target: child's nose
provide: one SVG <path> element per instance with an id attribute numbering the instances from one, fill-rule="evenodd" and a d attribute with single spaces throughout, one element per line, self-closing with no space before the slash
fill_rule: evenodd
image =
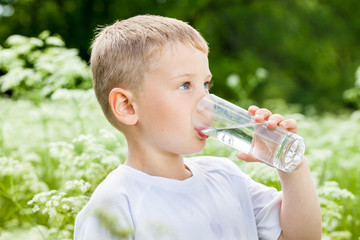
<path id="1" fill-rule="evenodd" d="M 204 97 L 209 94 L 209 90 L 207 89 L 203 89 L 203 90 L 198 96 L 197 102 L 201 102 L 199 101 Z"/>

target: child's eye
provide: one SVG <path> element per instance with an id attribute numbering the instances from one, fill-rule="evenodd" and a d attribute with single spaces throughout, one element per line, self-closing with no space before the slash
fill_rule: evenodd
<path id="1" fill-rule="evenodd" d="M 213 85 L 213 83 L 209 82 L 205 82 L 204 84 L 204 88 L 208 90 L 210 90 Z"/>
<path id="2" fill-rule="evenodd" d="M 190 87 L 190 83 L 188 82 L 186 82 L 182 84 L 179 88 L 179 89 L 184 90 L 188 90 Z"/>

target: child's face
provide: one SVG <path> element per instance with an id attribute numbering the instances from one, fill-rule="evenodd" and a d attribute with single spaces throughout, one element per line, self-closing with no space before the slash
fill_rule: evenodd
<path id="1" fill-rule="evenodd" d="M 195 153 L 200 151 L 204 148 L 206 141 L 198 132 L 194 127 L 192 123 L 192 116 L 200 99 L 209 93 L 209 87 L 212 75 L 209 68 L 207 55 L 199 50 L 193 47 L 179 43 L 167 47 L 159 58 L 157 58 L 153 68 L 146 74 L 141 93 L 138 100 L 137 112 L 139 117 L 138 125 L 141 132 L 141 144 L 149 147 L 151 149 L 165 153 L 183 155 Z"/>

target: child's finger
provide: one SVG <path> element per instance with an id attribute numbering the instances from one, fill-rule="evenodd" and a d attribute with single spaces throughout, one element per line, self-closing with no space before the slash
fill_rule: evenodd
<path id="1" fill-rule="evenodd" d="M 297 121 L 293 119 L 286 119 L 288 120 L 284 120 L 279 123 L 279 126 L 285 128 L 285 129 L 294 133 L 297 133 Z"/>
<path id="2" fill-rule="evenodd" d="M 274 114 L 269 117 L 267 126 L 271 129 L 276 127 L 280 122 L 284 121 L 284 117 L 282 115 L 278 114 Z"/>
<path id="3" fill-rule="evenodd" d="M 260 107 L 254 106 L 256 105 L 251 105 L 248 109 L 249 114 L 253 116 L 254 114 L 255 116 L 255 112 L 260 109 L 258 108 Z"/>
<path id="4" fill-rule="evenodd" d="M 271 111 L 265 108 L 260 108 L 262 109 L 258 109 L 255 113 L 255 119 L 254 117 L 255 122 L 261 122 L 267 120 L 268 120 L 268 118 L 272 115 Z"/>

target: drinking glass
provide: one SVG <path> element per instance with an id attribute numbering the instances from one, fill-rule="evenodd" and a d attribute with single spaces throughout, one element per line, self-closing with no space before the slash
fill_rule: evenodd
<path id="1" fill-rule="evenodd" d="M 286 172 L 291 172 L 299 165 L 302 160 L 305 150 L 305 146 L 303 138 L 278 126 L 273 129 L 268 129 L 266 121 L 260 123 L 256 123 L 246 110 L 212 94 L 208 94 L 200 101 L 193 116 L 193 123 L 196 129 L 202 133 L 234 148 L 242 152 L 246 153 L 263 162 L 269 165 Z"/>

